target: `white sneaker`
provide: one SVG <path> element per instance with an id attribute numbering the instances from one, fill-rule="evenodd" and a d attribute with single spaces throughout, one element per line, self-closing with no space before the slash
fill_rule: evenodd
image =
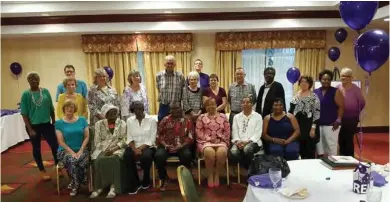
<path id="1" fill-rule="evenodd" d="M 92 192 L 92 195 L 91 193 L 90 198 L 95 198 L 99 196 L 101 194 L 102 190 L 103 189 L 99 189 L 96 191 Z"/>
<path id="2" fill-rule="evenodd" d="M 107 196 L 105 197 L 108 198 L 114 198 L 116 196 L 115 189 L 113 188 L 111 188 Z"/>

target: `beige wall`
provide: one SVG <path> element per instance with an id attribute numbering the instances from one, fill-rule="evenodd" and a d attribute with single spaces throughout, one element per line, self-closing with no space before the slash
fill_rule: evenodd
<path id="1" fill-rule="evenodd" d="M 50 37 L 44 37 L 20 38 L 2 39 L 1 50 L 1 109 L 15 109 L 20 99 L 22 92 L 29 87 L 26 78 L 27 73 L 31 71 L 37 71 L 41 77 L 41 86 L 47 88 L 50 92 L 54 100 L 57 85 L 61 82 L 64 77 L 63 68 L 66 64 L 73 64 L 76 68 L 76 75 L 79 79 L 86 80 L 85 57 L 81 47 L 81 36 Z M 19 79 L 15 78 L 10 71 L 9 67 L 12 62 L 18 62 L 22 65 L 23 71 Z"/>
<path id="2" fill-rule="evenodd" d="M 55 96 L 56 87 L 63 77 L 63 66 L 67 64 L 73 64 L 77 69 L 77 76 L 79 79 L 86 80 L 85 58 L 81 48 L 81 36 L 45 37 L 40 37 L 28 38 L 6 39 L 2 39 L 1 55 L 2 59 L 1 92 L 1 108 L 6 108 L 10 109 L 15 108 L 20 99 L 21 92 L 29 87 L 26 78 L 26 74 L 30 71 L 38 71 L 41 75 L 41 86 L 49 89 L 53 97 Z M 389 126 L 389 63 L 387 62 L 384 66 L 372 74 L 370 81 L 370 87 L 369 94 L 367 98 L 366 117 L 364 121 L 364 126 Z M 192 61 L 199 58 L 203 61 L 204 67 L 204 72 L 209 74 L 215 72 L 215 33 L 194 33 L 194 49 L 192 53 Z M 348 67 L 353 69 L 356 79 L 364 81 L 365 72 L 357 67 L 354 59 L 352 41 L 357 35 L 350 30 L 348 38 L 341 46 L 334 39 L 333 35 L 334 31 L 327 31 L 327 49 L 332 46 L 338 46 L 341 51 L 340 59 L 336 62 L 336 66 L 341 67 Z M 9 65 L 15 61 L 20 62 L 23 67 L 23 72 L 21 77 L 17 81 L 10 72 Z M 326 67 L 332 69 L 334 65 L 329 59 L 326 59 Z"/>

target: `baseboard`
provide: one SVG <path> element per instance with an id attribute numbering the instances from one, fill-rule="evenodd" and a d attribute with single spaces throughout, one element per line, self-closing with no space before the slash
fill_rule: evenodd
<path id="1" fill-rule="evenodd" d="M 362 127 L 363 133 L 389 133 L 389 126 L 369 126 L 367 127 Z M 359 132 L 360 128 L 358 126 L 357 132 Z"/>

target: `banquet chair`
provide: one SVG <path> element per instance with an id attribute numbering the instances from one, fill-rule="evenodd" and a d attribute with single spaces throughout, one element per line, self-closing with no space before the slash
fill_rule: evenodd
<path id="1" fill-rule="evenodd" d="M 180 162 L 179 157 L 175 156 L 171 156 L 170 158 L 169 156 L 166 162 L 169 163 L 178 163 Z M 155 178 L 156 180 L 155 174 L 155 170 L 156 170 L 154 162 L 153 161 L 152 168 L 153 172 L 152 170 L 153 185 L 155 188 Z M 161 187 L 162 182 L 160 178 L 159 181 L 159 186 Z"/>
<path id="2" fill-rule="evenodd" d="M 203 159 L 204 161 L 204 158 L 199 152 L 198 157 L 198 184 L 201 185 L 201 166 L 200 164 Z M 227 185 L 230 185 L 229 178 L 230 178 L 229 173 L 229 162 L 227 157 L 226 159 L 226 171 L 227 181 Z"/>
<path id="3" fill-rule="evenodd" d="M 184 201 L 187 202 L 200 202 L 200 200 L 195 184 L 193 179 L 192 174 L 185 166 L 182 165 L 177 168 L 177 174 L 179 183 L 180 191 Z"/>

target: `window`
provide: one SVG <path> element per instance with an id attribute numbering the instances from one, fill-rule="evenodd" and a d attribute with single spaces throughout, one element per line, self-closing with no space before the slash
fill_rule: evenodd
<path id="1" fill-rule="evenodd" d="M 251 49 L 242 51 L 242 61 L 243 67 L 246 73 L 246 80 L 251 83 L 255 85 L 258 94 L 260 88 L 264 83 L 264 79 L 263 72 L 266 67 L 274 67 L 276 71 L 275 80 L 279 82 L 283 85 L 285 92 L 286 109 L 288 110 L 289 106 L 293 96 L 293 85 L 287 80 L 286 75 L 287 72 L 290 67 L 294 66 L 295 52 L 295 48 L 287 48 L 283 49 Z"/>

